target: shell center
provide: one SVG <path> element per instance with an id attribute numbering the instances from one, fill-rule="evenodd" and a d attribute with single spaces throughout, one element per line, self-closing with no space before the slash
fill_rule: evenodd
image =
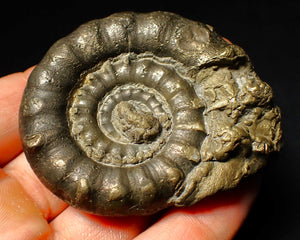
<path id="1" fill-rule="evenodd" d="M 116 130 L 131 143 L 148 143 L 157 137 L 161 130 L 161 126 L 159 121 L 153 114 L 146 105 L 136 101 L 122 101 L 117 104 L 112 113 L 112 123 Z"/>

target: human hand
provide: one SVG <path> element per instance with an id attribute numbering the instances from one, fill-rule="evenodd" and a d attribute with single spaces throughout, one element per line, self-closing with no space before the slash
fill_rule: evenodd
<path id="1" fill-rule="evenodd" d="M 53 239 L 57 240 L 64 239 L 123 239 L 170 239 L 174 240 L 181 239 L 231 239 L 239 228 L 246 216 L 257 193 L 257 182 L 253 181 L 243 184 L 233 190 L 216 194 L 201 201 L 194 206 L 182 208 L 171 208 L 151 216 L 122 217 L 118 218 L 97 216 L 82 212 L 69 206 L 54 195 L 42 185 L 31 169 L 22 150 L 18 129 L 18 111 L 26 81 L 33 67 L 22 73 L 16 73 L 0 78 L 0 165 L 3 169 L 0 169 L 0 239 L 14 240 Z"/>

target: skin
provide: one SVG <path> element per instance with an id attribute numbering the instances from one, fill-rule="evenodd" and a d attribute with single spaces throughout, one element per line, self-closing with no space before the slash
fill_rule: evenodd
<path id="1" fill-rule="evenodd" d="M 258 190 L 258 178 L 248 180 L 233 190 L 216 194 L 201 201 L 194 206 L 183 208 L 171 208 L 152 216 L 125 217 L 117 218 L 97 216 L 82 212 L 69 206 L 44 187 L 33 173 L 23 153 L 18 131 L 18 111 L 23 91 L 28 77 L 33 67 L 24 72 L 16 73 L 0 78 L 0 167 L 0 224 L 0 238 L 14 240 L 53 239 L 57 240 L 64 239 L 135 239 L 139 240 L 154 239 L 171 239 L 175 240 L 184 239 L 231 239 L 238 230 L 250 209 Z"/>

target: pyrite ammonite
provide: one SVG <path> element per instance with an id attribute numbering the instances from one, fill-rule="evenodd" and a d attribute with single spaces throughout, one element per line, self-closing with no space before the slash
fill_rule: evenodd
<path id="1" fill-rule="evenodd" d="M 163 12 L 141 13 L 126 12 L 112 15 L 106 18 L 88 22 L 54 44 L 31 74 L 24 93 L 20 111 L 20 130 L 25 153 L 30 164 L 42 182 L 55 194 L 73 206 L 92 213 L 111 216 L 152 214 L 169 206 L 184 206 L 196 203 L 203 198 L 218 191 L 234 187 L 243 177 L 254 173 L 264 165 L 266 156 L 271 152 L 279 150 L 281 137 L 280 109 L 272 103 L 272 90 L 267 84 L 261 81 L 254 71 L 248 56 L 240 47 L 229 43 L 216 33 L 211 26 L 186 19 L 173 13 Z"/>

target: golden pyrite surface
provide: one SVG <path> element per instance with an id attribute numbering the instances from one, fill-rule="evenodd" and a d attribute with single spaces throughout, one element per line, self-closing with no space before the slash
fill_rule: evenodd
<path id="1" fill-rule="evenodd" d="M 265 164 L 267 154 L 279 150 L 281 140 L 280 109 L 272 103 L 272 89 L 257 76 L 247 55 L 242 48 L 230 43 L 217 34 L 211 26 L 186 19 L 173 13 L 163 12 L 141 13 L 125 12 L 85 23 L 72 33 L 56 42 L 33 71 L 26 86 L 20 111 L 20 130 L 25 153 L 30 164 L 42 182 L 55 194 L 73 206 L 92 213 L 111 216 L 151 214 L 170 206 L 188 206 L 218 191 L 235 187 L 243 177 L 256 173 Z"/>

